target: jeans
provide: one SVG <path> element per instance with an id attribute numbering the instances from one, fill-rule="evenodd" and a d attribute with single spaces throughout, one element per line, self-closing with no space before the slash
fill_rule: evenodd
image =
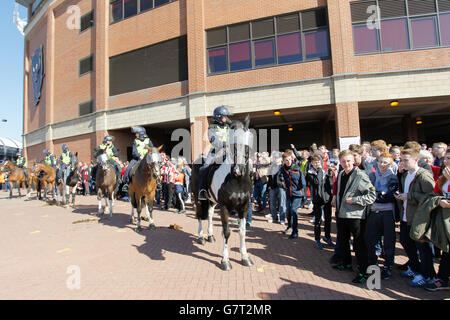
<path id="1" fill-rule="evenodd" d="M 325 237 L 329 239 L 331 239 L 331 214 L 332 212 L 331 203 L 324 204 L 314 203 L 313 209 L 313 213 L 315 218 L 314 229 L 315 239 L 316 241 L 320 241 L 321 229 L 322 213 L 323 211 L 324 217 L 324 221 Z"/>
<path id="2" fill-rule="evenodd" d="M 286 202 L 287 212 L 288 228 L 292 228 L 292 234 L 298 234 L 298 215 L 297 210 L 300 206 L 301 202 L 302 199 L 297 197 L 288 197 Z"/>
<path id="3" fill-rule="evenodd" d="M 407 255 L 409 259 L 409 265 L 411 269 L 415 272 L 419 273 L 426 278 L 432 278 L 435 276 L 435 272 L 433 264 L 433 259 L 431 245 L 430 243 L 423 243 L 415 241 L 409 236 L 410 232 L 411 226 L 408 226 L 406 222 L 401 221 L 400 228 L 400 242 L 405 250 Z"/>
<path id="4" fill-rule="evenodd" d="M 337 237 L 339 240 L 341 252 L 342 257 L 344 265 L 348 265 L 352 264 L 351 259 L 350 244 L 349 242 L 352 235 L 355 254 L 358 262 L 359 268 L 359 273 L 365 274 L 367 270 L 368 264 L 368 260 L 367 249 L 365 241 L 365 227 L 366 221 L 359 219 L 342 218 L 338 218 L 337 221 L 338 227 L 338 232 Z"/>
<path id="5" fill-rule="evenodd" d="M 273 222 L 277 222 L 278 220 L 278 212 L 280 212 L 280 208 L 279 203 L 280 203 L 279 198 L 279 188 L 273 188 L 275 189 L 270 189 L 269 194 L 269 200 L 270 212 L 272 216 L 272 220 Z"/>
<path id="6" fill-rule="evenodd" d="M 155 192 L 155 196 L 156 204 L 159 205 L 160 205 L 160 190 L 158 189 L 157 188 Z"/>
<path id="7" fill-rule="evenodd" d="M 253 199 L 251 199 L 249 203 L 249 206 L 247 219 L 247 223 L 251 224 L 252 220 L 252 205 Z"/>
<path id="8" fill-rule="evenodd" d="M 448 280 L 450 275 L 450 253 L 442 252 L 442 254 L 439 269 L 437 276 L 440 279 L 446 284 L 448 284 Z"/>
<path id="9" fill-rule="evenodd" d="M 396 239 L 395 228 L 394 211 L 381 211 L 377 212 L 371 211 L 367 219 L 366 232 L 366 242 L 368 249 L 368 261 L 369 265 L 376 265 L 378 258 L 376 254 L 377 246 L 381 237 L 384 236 L 384 251 L 385 261 L 384 266 L 389 268 L 394 264 L 395 246 Z"/>
<path id="10" fill-rule="evenodd" d="M 278 190 L 279 212 L 280 222 L 285 222 L 286 220 L 287 207 L 286 202 L 286 190 L 282 188 L 279 187 Z"/>
<path id="11" fill-rule="evenodd" d="M 166 209 L 172 208 L 174 207 L 173 200 L 173 183 L 163 183 L 164 192 L 165 208 Z"/>
<path id="12" fill-rule="evenodd" d="M 267 200 L 266 197 L 267 183 L 264 184 L 259 180 L 255 182 L 254 187 L 253 193 L 253 197 L 257 202 L 259 207 L 263 209 L 265 209 Z"/>

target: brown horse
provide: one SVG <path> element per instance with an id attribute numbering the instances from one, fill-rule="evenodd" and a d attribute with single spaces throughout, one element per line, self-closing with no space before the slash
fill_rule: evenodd
<path id="1" fill-rule="evenodd" d="M 117 182 L 116 175 L 114 169 L 112 165 L 108 163 L 106 153 L 105 155 L 104 150 L 96 150 L 99 154 L 97 157 L 98 163 L 98 167 L 97 169 L 95 183 L 97 191 L 98 207 L 98 213 L 103 215 L 107 205 L 107 200 L 109 203 L 109 209 L 110 217 L 112 217 L 113 211 L 113 201 L 115 193 L 117 186 Z M 106 199 L 105 200 L 105 208 L 102 207 L 102 198 Z"/>
<path id="2" fill-rule="evenodd" d="M 6 160 L 4 164 L 1 167 L 1 171 L 7 170 L 11 171 L 8 177 L 10 184 L 15 183 L 17 184 L 18 191 L 19 197 L 21 197 L 21 193 L 20 191 L 22 184 L 25 184 L 25 188 L 27 189 L 27 198 L 29 197 L 30 191 L 28 186 L 28 182 L 22 169 L 18 167 L 9 160 Z M 12 197 L 12 185 L 10 189 L 10 194 L 9 198 L 11 199 Z"/>
<path id="3" fill-rule="evenodd" d="M 155 228 L 153 220 L 153 205 L 157 183 L 157 177 L 159 174 L 159 170 L 161 162 L 161 157 L 159 153 L 163 145 L 157 148 L 148 147 L 148 154 L 133 167 L 130 171 L 130 179 L 128 192 L 129 192 L 130 201 L 132 205 L 131 212 L 130 222 L 133 223 L 134 213 L 134 208 L 136 208 L 138 213 L 137 222 L 137 231 L 141 231 L 140 223 L 142 210 L 144 207 L 150 223 L 149 228 L 150 230 Z"/>
<path id="4" fill-rule="evenodd" d="M 38 199 L 42 201 L 41 189 L 44 189 L 44 197 L 47 198 L 47 185 L 52 192 L 53 198 L 55 200 L 55 192 L 54 188 L 55 184 L 55 169 L 51 166 L 39 163 L 34 166 L 34 174 L 37 178 L 36 188 L 37 192 Z"/>

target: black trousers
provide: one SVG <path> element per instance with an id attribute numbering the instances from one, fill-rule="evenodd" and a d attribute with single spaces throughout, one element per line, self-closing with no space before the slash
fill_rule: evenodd
<path id="1" fill-rule="evenodd" d="M 353 236 L 353 244 L 356 257 L 358 262 L 359 268 L 359 273 L 365 274 L 368 266 L 368 260 L 367 247 L 365 241 L 365 229 L 366 221 L 361 219 L 337 218 L 338 232 L 337 236 L 340 247 L 343 264 L 348 265 L 352 263 L 351 260 L 350 244 L 349 243 L 351 236 Z"/>
<path id="2" fill-rule="evenodd" d="M 376 245 L 384 235 L 384 249 L 385 261 L 384 266 L 389 268 L 394 264 L 395 246 L 396 239 L 395 228 L 395 220 L 393 211 L 371 211 L 367 219 L 366 230 L 366 242 L 368 250 L 368 264 L 373 265 L 377 264 Z"/>
<path id="3" fill-rule="evenodd" d="M 439 279 L 443 280 L 445 284 L 448 284 L 448 282 L 450 274 L 450 253 L 442 252 L 442 254 L 439 269 L 437 276 Z"/>
<path id="4" fill-rule="evenodd" d="M 324 217 L 324 225 L 325 237 L 329 239 L 331 238 L 331 216 L 332 212 L 331 203 L 323 204 L 317 203 L 313 203 L 313 213 L 315 218 L 314 229 L 315 239 L 316 241 L 320 241 L 321 231 L 321 221 L 322 211 L 323 209 Z"/>
<path id="5" fill-rule="evenodd" d="M 173 183 L 163 183 L 164 197 L 165 205 L 165 209 L 173 208 L 174 206 L 174 200 Z"/>

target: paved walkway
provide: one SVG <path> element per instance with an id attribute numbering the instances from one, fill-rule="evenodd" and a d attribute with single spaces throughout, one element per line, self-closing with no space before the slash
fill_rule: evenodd
<path id="1" fill-rule="evenodd" d="M 114 217 L 98 219 L 94 214 L 98 208 L 95 196 L 77 197 L 77 208 L 61 208 L 36 200 L 34 192 L 30 200 L 16 198 L 9 200 L 6 192 L 0 190 L 0 253 L 0 299 L 271 299 L 441 299 L 450 297 L 450 291 L 431 293 L 421 288 L 411 288 L 395 268 L 393 278 L 387 281 L 382 281 L 381 290 L 369 290 L 363 285 L 351 284 L 354 273 L 340 272 L 331 268 L 328 261 L 332 254 L 332 248 L 316 249 L 313 236 L 313 227 L 303 209 L 299 219 L 300 235 L 299 240 L 290 240 L 280 233 L 285 229 L 281 225 L 268 223 L 264 215 L 255 215 L 253 224 L 247 233 L 247 247 L 255 266 L 245 267 L 240 264 L 238 226 L 233 224 L 230 240 L 230 256 L 233 269 L 227 273 L 219 269 L 222 249 L 221 225 L 217 214 L 214 218 L 214 231 L 217 243 L 196 244 L 197 222 L 191 209 L 184 215 L 175 214 L 173 209 L 169 211 L 155 210 L 156 230 L 147 230 L 148 222 L 143 221 L 144 230 L 140 233 L 135 232 L 135 226 L 129 223 L 130 204 L 122 201 L 116 201 Z M 69 290 L 67 284 L 76 285 L 75 271 L 80 270 L 80 288 Z M 397 263 L 404 263 L 406 259 L 398 243 Z M 183 230 L 172 230 L 167 227 L 175 223 L 182 226 Z M 335 225 L 333 221 L 332 229 L 335 240 Z"/>

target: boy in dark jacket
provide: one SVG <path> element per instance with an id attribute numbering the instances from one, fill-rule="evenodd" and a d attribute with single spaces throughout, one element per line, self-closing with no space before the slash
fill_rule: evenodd
<path id="1" fill-rule="evenodd" d="M 286 192 L 286 201 L 287 213 L 288 227 L 285 231 L 285 235 L 292 231 L 292 232 L 288 239 L 294 239 L 298 238 L 298 216 L 297 211 L 301 204 L 302 190 L 303 186 L 302 182 L 304 179 L 303 175 L 298 165 L 293 162 L 293 152 L 290 150 L 286 150 L 283 155 L 283 165 L 280 170 L 280 174 L 278 178 L 283 188 Z"/>
<path id="2" fill-rule="evenodd" d="M 323 247 L 320 241 L 321 227 L 321 220 L 322 212 L 324 213 L 325 225 L 325 235 L 324 240 L 328 245 L 334 246 L 331 240 L 330 229 L 331 231 L 331 211 L 332 189 L 330 179 L 332 179 L 322 167 L 322 160 L 321 156 L 316 154 L 312 156 L 311 163 L 311 168 L 307 171 L 306 180 L 310 187 L 312 193 L 313 213 L 315 218 L 314 231 L 317 248 L 322 249 Z"/>

